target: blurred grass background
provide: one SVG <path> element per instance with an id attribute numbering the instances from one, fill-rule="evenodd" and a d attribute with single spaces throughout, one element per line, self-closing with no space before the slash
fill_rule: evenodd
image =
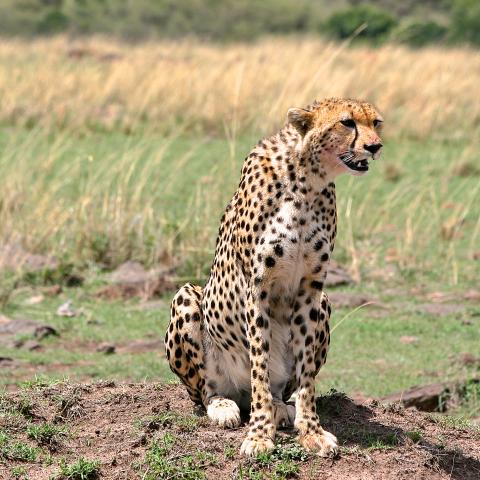
<path id="1" fill-rule="evenodd" d="M 367 270 L 390 261 L 404 274 L 419 274 L 451 285 L 474 278 L 472 260 L 480 240 L 478 162 L 480 104 L 476 100 L 476 88 L 480 72 L 480 58 L 476 50 L 453 49 L 446 52 L 433 48 L 414 51 L 390 44 L 373 50 L 365 46 L 352 48 L 318 40 L 269 39 L 254 45 L 213 46 L 182 42 L 159 42 L 130 46 L 123 43 L 92 38 L 73 45 L 66 37 L 34 41 L 6 40 L 0 44 L 1 142 L 0 173 L 4 181 L 0 210 L 0 240 L 5 243 L 19 241 L 32 251 L 50 252 L 82 268 L 94 261 L 111 268 L 131 258 L 149 265 L 163 258 L 177 256 L 186 276 L 202 277 L 206 274 L 221 213 L 236 187 L 242 160 L 257 140 L 283 126 L 286 109 L 328 96 L 364 97 L 377 104 L 386 117 L 386 150 L 370 175 L 360 180 L 346 177 L 339 179 L 340 232 L 336 255 L 352 266 L 358 279 Z M 83 52 L 80 59 L 71 52 Z"/>

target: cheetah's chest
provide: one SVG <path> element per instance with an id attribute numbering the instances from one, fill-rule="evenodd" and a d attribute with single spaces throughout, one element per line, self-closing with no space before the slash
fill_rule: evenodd
<path id="1" fill-rule="evenodd" d="M 293 201 L 282 205 L 269 224 L 261 250 L 261 254 L 265 261 L 265 274 L 268 278 L 272 300 L 281 299 L 287 300 L 293 303 L 303 282 L 310 281 L 320 281 L 325 277 L 333 241 L 331 233 L 334 229 L 334 216 L 322 215 L 321 205 L 316 208 L 307 205 L 302 208 L 296 208 Z"/>

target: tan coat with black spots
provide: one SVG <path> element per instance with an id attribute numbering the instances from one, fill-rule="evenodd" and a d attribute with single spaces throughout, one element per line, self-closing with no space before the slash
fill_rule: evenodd
<path id="1" fill-rule="evenodd" d="M 382 118 L 371 104 L 354 100 L 333 98 L 311 104 L 307 109 L 289 109 L 287 126 L 276 134 L 259 142 L 245 160 L 239 186 L 222 217 L 211 274 L 204 288 L 187 283 L 177 292 L 171 306 L 171 319 L 165 339 L 167 357 L 171 367 L 186 386 L 192 400 L 205 406 L 211 420 L 224 427 L 237 427 L 240 423 L 240 409 L 251 409 L 249 430 L 240 450 L 250 456 L 273 448 L 276 428 L 293 424 L 299 432 L 298 441 L 307 449 L 326 455 L 336 452 L 337 441 L 334 435 L 322 429 L 315 408 L 315 376 L 326 360 L 330 339 L 329 322 L 330 306 L 323 287 L 336 233 L 335 177 L 344 172 L 360 175 L 369 170 L 369 160 L 376 158 L 382 145 L 379 136 Z M 295 407 L 284 402 L 297 390 Z"/>

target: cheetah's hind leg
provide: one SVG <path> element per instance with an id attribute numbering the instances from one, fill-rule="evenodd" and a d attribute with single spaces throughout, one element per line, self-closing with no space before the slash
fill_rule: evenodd
<path id="1" fill-rule="evenodd" d="M 236 428 L 241 422 L 239 406 L 232 400 L 218 394 L 212 386 L 222 383 L 220 378 L 216 378 L 214 372 L 209 372 L 218 382 L 207 382 L 206 353 L 204 349 L 203 335 L 208 335 L 204 328 L 201 306 L 202 288 L 191 284 L 185 284 L 176 294 L 172 302 L 170 323 L 166 333 L 165 340 L 166 355 L 171 369 L 180 379 L 186 387 L 190 397 L 193 402 L 204 406 L 210 419 L 215 423 L 224 428 Z"/>
<path id="2" fill-rule="evenodd" d="M 176 294 L 171 305 L 171 319 L 165 337 L 165 344 L 166 356 L 171 369 L 180 379 L 185 386 L 192 401 L 197 404 L 202 404 L 204 397 L 203 391 L 205 382 L 203 373 L 204 369 L 204 354 L 202 341 L 203 327 L 201 305 L 202 288 L 187 282 Z"/>

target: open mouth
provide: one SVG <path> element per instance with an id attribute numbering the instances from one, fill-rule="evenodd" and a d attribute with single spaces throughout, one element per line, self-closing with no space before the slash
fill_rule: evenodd
<path id="1" fill-rule="evenodd" d="M 368 171 L 369 167 L 368 159 L 356 160 L 354 155 L 348 153 L 344 155 L 340 155 L 340 158 L 345 165 L 350 169 L 354 171 L 360 172 L 364 172 Z"/>
<path id="2" fill-rule="evenodd" d="M 345 165 L 352 170 L 362 172 L 368 171 L 369 167 L 368 161 L 369 160 L 366 159 L 357 161 L 352 160 L 348 161 L 344 161 Z"/>

